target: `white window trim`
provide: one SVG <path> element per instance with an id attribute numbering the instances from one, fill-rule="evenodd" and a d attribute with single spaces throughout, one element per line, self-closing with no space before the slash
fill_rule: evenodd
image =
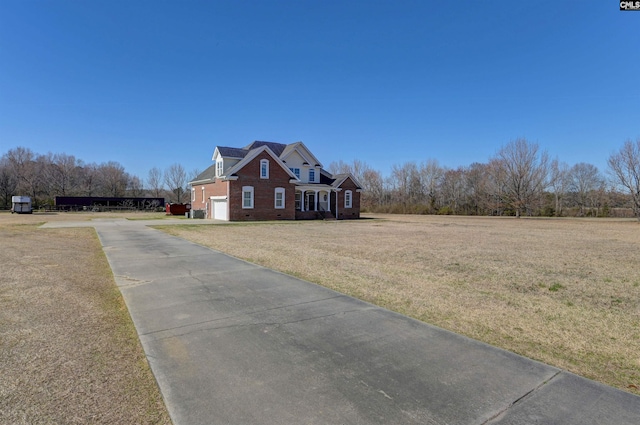
<path id="1" fill-rule="evenodd" d="M 277 209 L 284 209 L 285 207 L 285 188 L 280 187 L 276 187 L 278 188 L 275 188 L 274 197 L 274 208 Z M 281 193 L 282 195 L 282 205 L 278 206 L 278 194 Z"/>
<path id="2" fill-rule="evenodd" d="M 311 183 L 315 183 L 315 169 L 309 169 L 309 182 Z M 312 180 L 311 175 L 313 172 L 313 178 Z"/>
<path id="3" fill-rule="evenodd" d="M 242 209 L 253 209 L 254 207 L 254 187 L 252 186 L 243 186 L 242 189 Z M 245 206 L 245 193 L 246 193 L 249 192 L 250 194 L 250 204 L 249 206 Z"/>
<path id="4" fill-rule="evenodd" d="M 353 197 L 352 192 L 351 190 L 346 190 L 344 194 L 344 208 L 352 208 Z"/>
<path id="5" fill-rule="evenodd" d="M 203 203 L 206 202 L 205 197 L 205 188 L 203 185 L 201 189 L 202 193 L 202 201 Z"/>
<path id="6" fill-rule="evenodd" d="M 269 177 L 269 162 L 267 159 L 264 159 L 260 160 L 260 169 L 259 171 L 261 180 L 262 179 L 268 179 Z M 262 172 L 263 170 L 263 164 L 265 166 L 265 170 L 266 172 L 264 176 Z"/>
<path id="7" fill-rule="evenodd" d="M 223 162 L 222 158 L 219 158 L 216 162 L 216 177 L 218 177 L 222 176 L 223 172 Z"/>
<path id="8" fill-rule="evenodd" d="M 192 188 L 191 191 L 191 201 L 194 202 L 195 202 L 195 188 Z"/>

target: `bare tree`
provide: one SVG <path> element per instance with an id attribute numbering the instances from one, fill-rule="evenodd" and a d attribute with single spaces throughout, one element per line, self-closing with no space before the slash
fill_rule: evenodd
<path id="1" fill-rule="evenodd" d="M 135 198 L 138 197 L 142 197 L 144 194 L 144 187 L 142 181 L 139 177 L 135 176 L 131 176 L 128 181 L 128 185 L 127 189 L 128 195 Z"/>
<path id="2" fill-rule="evenodd" d="M 151 192 L 153 196 L 157 198 L 161 196 L 161 194 L 164 190 L 163 185 L 163 174 L 161 170 L 156 167 L 149 170 L 147 180 L 147 187 Z"/>
<path id="3" fill-rule="evenodd" d="M 569 170 L 569 186 L 571 191 L 575 198 L 575 202 L 579 208 L 580 216 L 585 216 L 585 208 L 588 202 L 593 199 L 594 192 L 601 188 L 603 184 L 603 179 L 598 170 L 594 165 L 585 163 L 577 163 Z"/>
<path id="4" fill-rule="evenodd" d="M 3 202 L 3 207 L 8 207 L 11 202 L 11 197 L 16 194 L 17 185 L 17 181 L 6 158 L 3 156 L 0 160 L 0 196 Z"/>
<path id="5" fill-rule="evenodd" d="M 182 165 L 175 163 L 168 168 L 164 173 L 165 183 L 167 185 L 168 189 L 174 196 L 175 202 L 182 203 L 187 191 L 187 174 Z"/>
<path id="6" fill-rule="evenodd" d="M 638 138 L 635 143 L 628 139 L 619 151 L 611 155 L 608 160 L 609 170 L 616 185 L 625 189 L 630 193 L 634 215 L 640 220 L 640 138 Z"/>
<path id="7" fill-rule="evenodd" d="M 420 179 L 424 194 L 426 198 L 425 200 L 428 204 L 431 211 L 436 211 L 437 209 L 436 201 L 438 196 L 439 186 L 441 185 L 443 177 L 444 177 L 445 169 L 439 165 L 437 160 L 430 159 L 425 162 L 421 163 L 419 169 Z"/>
<path id="8" fill-rule="evenodd" d="M 551 162 L 550 169 L 550 186 L 553 190 L 555 205 L 554 209 L 555 215 L 558 217 L 562 215 L 563 203 L 564 198 L 569 186 L 569 166 L 563 162 L 561 163 L 556 159 Z"/>
<path id="9" fill-rule="evenodd" d="M 506 195 L 506 200 L 515 211 L 516 217 L 520 217 L 523 212 L 530 211 L 535 199 L 541 195 L 547 184 L 547 178 L 549 163 L 547 151 L 541 151 L 538 144 L 529 142 L 525 139 L 517 139 L 502 147 L 497 154 L 497 159 L 504 170 Z"/>
<path id="10" fill-rule="evenodd" d="M 78 182 L 77 179 L 78 164 L 74 155 L 60 154 L 54 154 L 48 153 L 48 163 L 45 169 L 45 173 L 50 189 L 50 196 L 67 196 L 77 191 Z"/>
<path id="11" fill-rule="evenodd" d="M 101 164 L 98 167 L 99 186 L 104 195 L 112 197 L 121 197 L 125 196 L 126 191 L 129 181 L 129 176 L 125 171 L 122 165 L 114 161 L 109 161 L 109 162 Z"/>

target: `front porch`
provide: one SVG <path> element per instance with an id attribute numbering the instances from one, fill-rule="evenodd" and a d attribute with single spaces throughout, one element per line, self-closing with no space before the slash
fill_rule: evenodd
<path id="1" fill-rule="evenodd" d="M 308 185 L 304 186 L 297 186 L 295 194 L 295 220 L 301 220 L 328 219 L 336 219 L 335 212 L 335 189 L 327 185 Z"/>

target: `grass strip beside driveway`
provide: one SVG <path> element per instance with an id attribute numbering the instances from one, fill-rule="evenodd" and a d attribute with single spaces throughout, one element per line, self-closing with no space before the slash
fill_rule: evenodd
<path id="1" fill-rule="evenodd" d="M 33 217 L 30 224 L 9 224 L 0 222 L 0 337 L 0 423 L 20 424 L 58 423 L 63 424 L 112 424 L 116 423 L 145 424 L 171 424 L 155 380 L 150 370 L 136 332 L 94 230 L 90 228 L 62 229 L 38 229 Z"/>

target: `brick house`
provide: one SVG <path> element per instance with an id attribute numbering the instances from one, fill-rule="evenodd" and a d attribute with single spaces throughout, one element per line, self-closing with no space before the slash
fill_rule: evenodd
<path id="1" fill-rule="evenodd" d="M 287 144 L 256 141 L 243 148 L 216 146 L 212 159 L 214 163 L 191 182 L 191 209 L 203 211 L 205 218 L 233 221 L 254 220 L 334 219 L 360 218 L 360 198 L 361 186 L 352 174 L 332 174 L 323 169 L 321 164 L 302 142 Z"/>

